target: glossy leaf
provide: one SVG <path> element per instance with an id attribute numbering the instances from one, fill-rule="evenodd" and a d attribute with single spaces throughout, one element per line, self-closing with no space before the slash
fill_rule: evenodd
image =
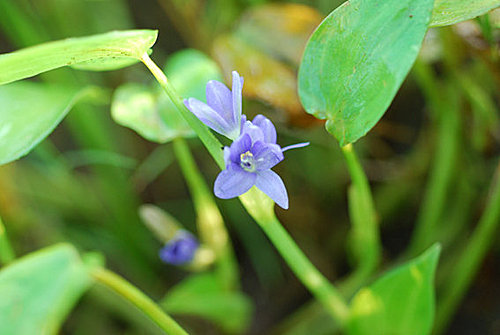
<path id="1" fill-rule="evenodd" d="M 299 71 L 299 93 L 301 101 L 307 112 L 321 119 L 327 119 L 327 130 L 334 135 L 342 146 L 354 142 L 364 135 L 375 125 L 385 112 L 394 97 L 416 58 L 429 23 L 434 0 L 389 0 L 381 1 L 353 0 L 345 3 L 332 12 L 321 24 L 313 34 L 308 42 Z"/>
<path id="2" fill-rule="evenodd" d="M 238 25 L 236 34 L 248 43 L 268 55 L 291 62 L 298 65 L 307 41 L 310 35 L 322 19 L 322 15 L 313 8 L 305 5 L 288 3 L 274 3 L 253 7 L 247 11 Z"/>
<path id="3" fill-rule="evenodd" d="M 81 89 L 29 82 L 20 82 L 0 86 L 0 165 L 13 161 L 25 155 L 36 145 L 51 133 L 53 129 L 57 126 L 80 97 L 84 96 L 87 91 Z"/>
<path id="4" fill-rule="evenodd" d="M 0 333 L 8 335 L 56 334 L 62 323 L 80 297 L 88 288 L 91 283 L 91 279 L 88 275 L 85 266 L 74 247 L 67 244 L 62 244 L 35 252 L 16 261 L 0 271 Z"/>
<path id="5" fill-rule="evenodd" d="M 157 37 L 157 31 L 151 30 L 130 30 L 128 31 L 117 31 L 86 37 L 72 38 L 46 43 L 5 54 L 0 55 L 0 84 L 4 84 L 18 80 L 31 77 L 47 71 L 70 65 L 77 66 L 89 70 L 108 70 L 129 65 L 133 61 L 138 61 L 143 54 L 148 51 L 155 42 Z"/>
<path id="6" fill-rule="evenodd" d="M 174 105 L 166 94 L 158 89 L 157 85 L 151 86 L 136 84 L 126 84 L 119 87 L 115 93 L 112 106 L 112 116 L 117 123 L 132 129 L 148 140 L 160 143 L 165 143 L 176 137 L 192 137 L 194 133 L 177 111 Z M 193 97 L 205 101 L 205 87 L 207 82 L 212 79 L 221 80 L 220 71 L 215 62 L 202 53 L 192 49 L 188 49 L 179 52 L 170 57 L 165 67 L 168 78 L 179 94 L 184 98 Z"/>
<path id="7" fill-rule="evenodd" d="M 224 290 L 214 274 L 210 273 L 204 273 L 206 274 L 194 275 L 187 279 L 170 290 L 167 295 L 161 303 L 167 312 L 174 314 L 196 315 L 211 321 L 220 326 L 226 331 L 230 333 L 239 334 L 243 333 L 251 318 L 252 310 L 252 306 L 250 301 L 246 296 L 239 292 L 229 292 Z"/>
<path id="8" fill-rule="evenodd" d="M 442 26 L 449 25 L 474 18 L 484 14 L 491 10 L 500 6 L 500 0 L 435 0 L 434 8 L 430 25 L 433 26 Z"/>
<path id="9" fill-rule="evenodd" d="M 434 275 L 438 260 L 440 249 L 439 245 L 435 245 L 417 258 L 388 272 L 370 286 L 361 289 L 354 297 L 351 303 L 350 316 L 347 325 L 347 335 L 423 335 L 430 334 L 433 322 L 435 309 L 434 283 Z"/>

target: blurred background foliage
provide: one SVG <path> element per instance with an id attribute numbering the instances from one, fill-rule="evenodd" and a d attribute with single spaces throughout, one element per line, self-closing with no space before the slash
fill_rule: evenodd
<path id="1" fill-rule="evenodd" d="M 0 53 L 48 41 L 122 29 L 143 28 L 160 29 L 153 57 L 162 65 L 173 53 L 188 48 L 197 49 L 213 59 L 227 82 L 234 68 L 244 77 L 244 110 L 247 115 L 265 114 L 277 124 L 280 145 L 310 140 L 310 148 L 294 152 L 277 169 L 287 185 L 290 197 L 290 210 L 276 209 L 286 228 L 318 268 L 332 281 L 343 277 L 350 269 L 350 256 L 345 250 L 349 225 L 346 196 L 349 179 L 339 148 L 318 120 L 303 111 L 297 93 L 297 70 L 307 38 L 323 18 L 343 1 L 187 0 L 0 0 Z M 41 75 L 33 80 L 51 83 L 101 86 L 101 100 L 78 104 L 54 133 L 25 158 L 0 168 L 0 211 L 16 252 L 21 255 L 59 241 L 69 241 L 83 251 L 99 250 L 106 256 L 107 264 L 157 300 L 190 272 L 161 263 L 157 253 L 161 245 L 138 217 L 139 204 L 152 203 L 164 209 L 191 231 L 195 231 L 195 209 L 170 144 L 165 139 L 152 143 L 112 121 L 110 99 L 117 87 L 129 82 L 129 92 L 122 92 L 125 99 L 136 90 L 158 90 L 145 69 L 139 65 L 118 71 L 99 73 L 60 69 Z M 380 221 L 385 265 L 394 262 L 407 245 L 416 220 L 437 200 L 442 209 L 429 219 L 439 222 L 439 239 L 444 247 L 437 275 L 438 295 L 485 204 L 488 187 L 500 154 L 499 88 L 500 84 L 499 50 L 500 11 L 496 10 L 479 18 L 448 27 L 429 29 L 419 59 L 383 119 L 356 145 L 372 185 Z M 241 273 L 241 288 L 255 306 L 246 334 L 326 334 L 330 332 L 310 296 L 279 257 L 273 247 L 236 200 L 217 201 L 229 229 Z M 500 242 L 497 234 L 494 248 L 490 251 L 472 287 L 447 328 L 449 334 L 500 334 Z M 158 333 L 138 314 L 96 286 L 79 303 L 62 328 L 63 334 L 129 334 Z M 220 334 L 232 329 L 183 312 L 179 322 L 194 334 Z M 197 139 L 188 140 L 198 166 L 210 186 L 219 171 Z M 450 87 L 458 94 L 453 109 L 443 114 L 439 107 Z"/>

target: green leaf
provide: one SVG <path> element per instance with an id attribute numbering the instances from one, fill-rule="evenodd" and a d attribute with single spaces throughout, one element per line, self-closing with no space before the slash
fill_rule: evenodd
<path id="1" fill-rule="evenodd" d="M 435 0 L 434 8 L 430 25 L 433 26 L 442 26 L 449 25 L 474 18 L 484 14 L 493 9 L 500 6 L 500 0 Z"/>
<path id="2" fill-rule="evenodd" d="M 167 95 L 156 87 L 158 85 L 150 86 L 135 84 L 124 84 L 117 89 L 113 98 L 112 109 L 112 117 L 120 125 L 131 128 L 148 140 L 160 143 L 165 143 L 176 137 L 191 137 L 195 135 L 192 130 L 177 111 L 175 106 Z M 220 71 L 215 62 L 201 52 L 191 49 L 187 49 L 176 53 L 168 59 L 166 66 L 166 73 L 170 81 L 180 95 L 185 98 L 192 97 L 205 101 L 205 85 L 210 80 L 220 80 L 221 76 Z"/>
<path id="3" fill-rule="evenodd" d="M 416 58 L 429 23 L 434 0 L 388 0 L 382 1 L 360 0 L 352 0 L 345 3 L 332 12 L 321 24 L 313 34 L 308 42 L 299 71 L 299 93 L 301 101 L 307 112 L 321 119 L 327 119 L 326 129 L 335 136 L 342 146 L 354 142 L 367 133 L 380 119 L 390 104 Z"/>
<path id="4" fill-rule="evenodd" d="M 351 303 L 350 316 L 347 325 L 347 335 L 421 335 L 430 334 L 432 327 L 435 312 L 434 277 L 440 251 L 439 245 L 434 245 L 419 257 L 387 273 L 370 286 L 363 288 L 356 294 Z"/>
<path id="5" fill-rule="evenodd" d="M 240 334 L 244 332 L 251 318 L 252 310 L 252 305 L 249 299 L 245 295 L 240 292 L 235 292 L 225 291 L 213 273 L 203 273 L 205 274 L 194 275 L 185 280 L 170 290 L 162 302 L 162 305 L 168 313 L 177 314 L 196 315 L 211 321 L 218 325 L 227 332 L 236 334 Z"/>
<path id="6" fill-rule="evenodd" d="M 49 135 L 65 116 L 75 103 L 90 91 L 86 89 L 81 89 L 29 82 L 21 82 L 0 86 L 0 165 L 13 161 L 25 155 L 36 145 Z"/>
<path id="7" fill-rule="evenodd" d="M 10 53 L 0 55 L 0 85 L 34 76 L 41 73 L 68 65 L 79 66 L 84 69 L 101 70 L 107 70 L 130 65 L 131 61 L 138 61 L 144 53 L 148 51 L 155 42 L 157 37 L 157 30 L 130 30 L 128 31 L 115 31 L 87 37 L 71 38 L 54 42 L 50 42 L 23 49 Z"/>
<path id="8" fill-rule="evenodd" d="M 88 288 L 91 283 L 91 279 L 88 275 L 85 267 L 74 247 L 68 244 L 62 244 L 35 252 L 16 261 L 0 271 L 0 334 L 10 335 L 56 334 L 62 323 L 79 298 Z"/>

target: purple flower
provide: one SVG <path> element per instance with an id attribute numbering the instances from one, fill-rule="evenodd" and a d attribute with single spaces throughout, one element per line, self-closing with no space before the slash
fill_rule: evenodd
<path id="1" fill-rule="evenodd" d="M 208 82 L 206 88 L 206 104 L 194 98 L 184 100 L 186 107 L 193 113 L 206 125 L 215 131 L 235 141 L 239 137 L 242 113 L 242 93 L 243 79 L 236 71 L 232 71 L 232 92 L 228 87 L 222 83 L 214 80 Z"/>
<path id="2" fill-rule="evenodd" d="M 193 258 L 195 253 L 199 247 L 199 243 L 197 239 L 190 233 L 184 230 L 179 230 L 173 239 L 167 242 L 164 247 L 160 250 L 159 255 L 162 260 L 166 263 L 174 265 L 183 265 L 191 262 Z"/>
<path id="3" fill-rule="evenodd" d="M 224 199 L 233 198 L 245 193 L 254 185 L 266 194 L 278 204 L 281 208 L 288 209 L 288 195 L 284 184 L 282 180 L 271 168 L 273 167 L 284 159 L 283 151 L 293 148 L 308 145 L 308 143 L 303 143 L 295 145 L 282 149 L 276 142 L 276 131 L 274 126 L 270 120 L 261 115 L 257 115 L 252 122 L 244 120 L 241 127 L 241 136 L 228 147 L 224 147 L 224 157 L 226 165 L 226 169 L 219 174 L 214 185 L 214 192 L 217 197 Z"/>

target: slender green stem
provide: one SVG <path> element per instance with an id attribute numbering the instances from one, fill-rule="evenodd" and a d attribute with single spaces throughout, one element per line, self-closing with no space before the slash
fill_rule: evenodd
<path id="1" fill-rule="evenodd" d="M 174 320 L 164 312 L 163 312 L 161 308 L 142 292 L 140 290 L 124 279 L 111 271 L 101 268 L 94 268 L 90 270 L 93 277 L 97 282 L 105 286 L 124 298 L 135 306 L 169 335 L 187 335 L 188 333 Z"/>
<path id="2" fill-rule="evenodd" d="M 225 166 L 223 158 L 223 153 L 221 149 L 222 145 L 204 124 L 192 113 L 187 109 L 182 100 L 170 83 L 165 75 L 162 71 L 150 58 L 147 54 L 144 54 L 141 60 L 148 68 L 155 77 L 161 86 L 170 98 L 178 110 L 198 136 L 221 169 L 224 169 Z"/>
<path id="3" fill-rule="evenodd" d="M 370 276 L 371 276 L 376 269 L 381 259 L 381 244 L 380 240 L 377 216 L 368 180 L 359 161 L 351 144 L 341 147 L 353 183 L 348 189 L 349 206 L 349 211 L 352 225 L 351 236 L 352 248 L 358 264 L 353 274 L 344 283 L 346 290 L 353 291 Z"/>
<path id="4" fill-rule="evenodd" d="M 15 254 L 11 246 L 8 238 L 6 234 L 5 228 L 2 221 L 1 216 L 0 219 L 0 262 L 4 264 L 8 264 L 9 263 L 15 259 Z"/>
<path id="5" fill-rule="evenodd" d="M 496 232 L 500 223 L 500 165 L 499 163 L 491 188 L 489 200 L 477 226 L 466 247 L 462 252 L 454 269 L 450 275 L 448 283 L 445 287 L 444 291 L 438 305 L 435 328 L 435 334 L 440 334 L 444 331 L 447 324 L 476 275 L 487 252 L 493 244 L 497 236 Z"/>
<path id="6" fill-rule="evenodd" d="M 203 241 L 215 252 L 218 266 L 217 271 L 223 284 L 228 290 L 237 287 L 238 283 L 238 271 L 232 247 L 224 223 L 222 216 L 216 204 L 213 196 L 202 176 L 197 166 L 185 140 L 181 138 L 177 138 L 173 142 L 174 151 L 190 190 L 198 217 L 197 221 L 198 225 L 198 230 Z"/>
<path id="7" fill-rule="evenodd" d="M 439 124 L 437 146 L 434 161 L 432 166 L 421 209 L 418 216 L 415 229 L 408 251 L 408 256 L 411 257 L 420 253 L 432 244 L 436 235 L 437 227 L 445 206 L 454 171 L 457 163 L 459 148 L 459 143 L 460 117 L 458 111 L 458 97 L 455 91 L 451 89 L 441 99 L 439 105 L 431 107 L 441 112 L 437 115 Z"/>
<path id="8" fill-rule="evenodd" d="M 274 204 L 272 200 L 255 187 L 239 198 L 249 213 L 260 226 L 269 238 L 298 278 L 339 324 L 344 324 L 348 315 L 348 307 L 346 302 L 338 290 L 321 274 L 300 249 L 280 223 L 274 212 Z"/>
<path id="9" fill-rule="evenodd" d="M 274 213 L 274 203 L 271 199 L 254 187 L 249 192 L 239 197 L 247 210 L 271 240 L 287 263 L 301 281 L 325 307 L 330 313 L 332 317 L 341 323 L 345 323 L 348 313 L 348 308 L 346 302 L 338 291 L 312 264 L 281 225 Z M 185 106 L 168 81 L 165 75 L 149 57 L 146 53 L 142 58 L 143 63 L 147 66 L 174 103 L 176 107 L 196 133 L 221 169 L 225 168 L 220 143 L 214 136 Z"/>

